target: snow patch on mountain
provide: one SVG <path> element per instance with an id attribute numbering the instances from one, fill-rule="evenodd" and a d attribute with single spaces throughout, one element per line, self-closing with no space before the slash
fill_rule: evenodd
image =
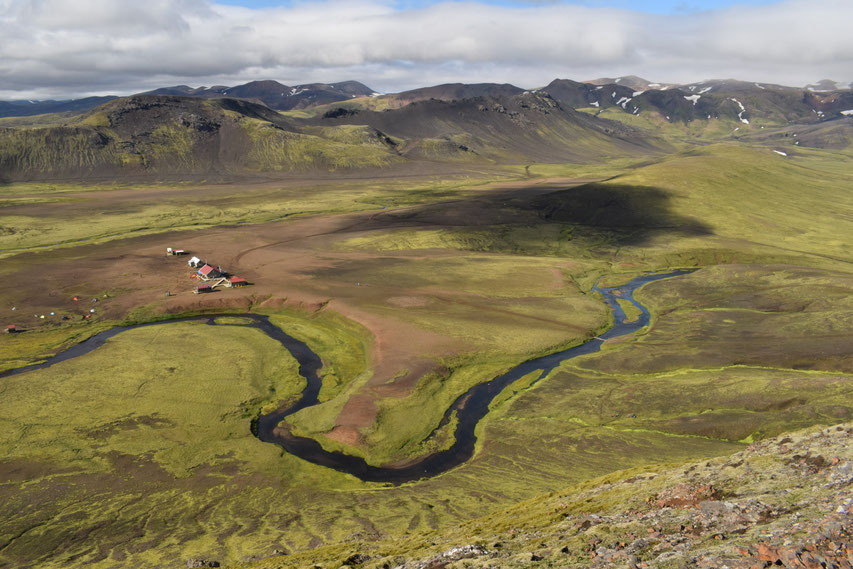
<path id="1" fill-rule="evenodd" d="M 750 124 L 749 121 L 742 116 L 746 110 L 744 106 L 741 102 L 734 98 L 732 98 L 728 99 L 734 102 L 739 106 L 740 110 L 739 115 L 738 113 L 738 118 L 742 123 L 746 124 Z"/>

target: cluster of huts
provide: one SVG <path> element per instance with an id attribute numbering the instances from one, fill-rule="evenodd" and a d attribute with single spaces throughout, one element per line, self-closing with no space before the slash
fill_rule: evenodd
<path id="1" fill-rule="evenodd" d="M 203 281 L 192 290 L 195 294 L 213 292 L 219 286 L 230 288 L 243 287 L 251 284 L 246 279 L 230 274 L 219 266 L 214 266 L 194 256 L 188 262 L 189 266 L 195 270 L 191 276 Z M 0 333 L 13 334 L 24 331 L 15 324 L 7 324 L 4 329 L 0 324 Z M 181 256 L 189 254 L 183 249 L 170 247 L 166 249 L 166 256 Z M 96 312 L 95 308 L 90 308 L 81 318 L 87 321 Z M 70 316 L 64 315 L 60 316 L 54 312 L 49 312 L 50 316 L 57 316 L 63 321 L 69 320 Z M 40 316 L 36 313 L 35 318 L 46 319 L 45 313 Z M 93 298 L 92 302 L 98 302 L 98 298 Z M 81 300 L 77 297 L 73 297 L 74 301 Z M 171 293 L 167 291 L 166 295 L 171 297 Z M 17 307 L 12 307 L 11 311 L 15 311 Z"/>
<path id="2" fill-rule="evenodd" d="M 196 286 L 193 292 L 197 294 L 211 292 L 218 286 L 223 286 L 229 288 L 233 288 L 245 286 L 250 284 L 247 280 L 238 276 L 229 274 L 218 265 L 214 267 L 213 265 L 205 262 L 198 257 L 194 256 L 188 261 L 188 265 L 196 270 L 191 276 L 205 282 Z"/>

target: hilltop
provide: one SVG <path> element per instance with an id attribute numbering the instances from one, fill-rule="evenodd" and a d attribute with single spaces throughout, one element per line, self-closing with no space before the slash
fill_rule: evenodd
<path id="1" fill-rule="evenodd" d="M 288 86 L 273 80 L 264 80 L 231 87 L 221 86 L 192 88 L 185 85 L 161 88 L 141 93 L 143 95 L 169 95 L 204 98 L 239 98 L 262 104 L 276 110 L 287 110 L 305 108 L 359 97 L 379 95 L 365 85 L 356 81 L 348 81 L 328 84 L 324 83 L 316 83 Z"/>
<path id="2" fill-rule="evenodd" d="M 365 85 L 356 81 L 347 81 L 328 84 L 324 83 L 316 83 L 288 86 L 274 80 L 263 80 L 232 86 L 192 87 L 185 85 L 162 87 L 140 93 L 138 95 L 166 95 L 209 99 L 220 98 L 238 98 L 265 105 L 276 110 L 290 110 L 326 104 L 358 97 L 379 95 Z M 29 100 L 7 101 L 0 101 L 0 117 L 12 117 L 29 116 L 52 113 L 82 113 L 119 97 L 115 96 L 102 96 L 68 100 L 33 101 Z"/>
<path id="3" fill-rule="evenodd" d="M 378 135 L 356 142 L 330 140 L 302 133 L 294 122 L 264 105 L 236 99 L 203 99 L 162 95 L 142 95 L 112 101 L 64 124 L 26 129 L 0 128 L 0 168 L 8 180 L 50 179 L 68 177 L 90 179 L 143 177 L 147 175 L 173 177 L 218 177 L 245 172 L 259 173 L 278 170 L 334 170 L 351 166 L 363 167 L 386 164 L 396 159 L 396 154 Z"/>

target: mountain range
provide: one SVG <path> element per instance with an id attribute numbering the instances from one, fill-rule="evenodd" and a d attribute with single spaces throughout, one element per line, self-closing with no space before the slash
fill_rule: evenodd
<path id="1" fill-rule="evenodd" d="M 288 110 L 320 105 L 360 97 L 378 95 L 370 88 L 356 81 L 348 81 L 330 84 L 316 83 L 291 86 L 285 85 L 273 80 L 251 82 L 231 87 L 225 86 L 199 87 L 195 88 L 184 85 L 164 87 L 141 93 L 141 95 L 166 95 L 201 98 L 234 98 L 245 99 L 260 103 L 276 110 Z M 29 116 L 50 113 L 77 113 L 87 111 L 118 97 L 114 96 L 103 96 L 71 100 L 29 101 L 0 101 L 0 117 Z"/>
<path id="2" fill-rule="evenodd" d="M 564 79 L 556 79 L 544 87 L 531 90 L 545 92 L 560 102 L 576 108 L 586 106 L 605 108 L 616 106 L 634 114 L 647 110 L 654 110 L 674 120 L 693 120 L 704 117 L 739 116 L 741 110 L 734 99 L 738 96 L 753 100 L 758 105 L 749 112 L 788 120 L 803 119 L 813 112 L 820 118 L 830 118 L 853 108 L 853 89 L 843 87 L 832 81 L 826 80 L 801 88 L 732 80 L 715 80 L 681 85 L 654 83 L 635 75 L 616 78 L 602 78 L 580 82 Z M 477 84 L 445 84 L 382 95 L 360 82 L 316 83 L 289 86 L 273 80 L 262 80 L 235 86 L 190 87 L 185 85 L 158 88 L 139 95 L 168 95 L 199 98 L 231 98 L 244 99 L 263 104 L 275 110 L 303 109 L 365 97 L 376 97 L 398 106 L 429 99 L 450 100 L 484 97 L 500 98 L 517 95 L 527 90 L 510 84 L 485 83 Z M 113 95 L 70 100 L 24 101 L 0 101 L 0 117 L 29 116 L 50 113 L 78 113 L 87 111 L 118 97 Z"/>
<path id="3" fill-rule="evenodd" d="M 142 93 L 152 95 L 169 95 L 208 98 L 234 98 L 245 99 L 261 103 L 274 110 L 287 110 L 305 108 L 360 97 L 378 95 L 372 89 L 356 81 L 348 81 L 330 84 L 318 83 L 290 86 L 285 85 L 273 80 L 251 82 L 233 87 L 220 86 L 192 88 L 185 85 L 161 88 Z"/>
<path id="4" fill-rule="evenodd" d="M 221 179 L 233 176 L 302 171 L 336 171 L 394 167 L 419 162 L 478 165 L 548 163 L 592 163 L 608 157 L 633 157 L 670 152 L 675 139 L 686 136 L 719 140 L 734 136 L 765 144 L 846 148 L 853 138 L 853 89 L 799 89 L 776 85 L 729 80 L 676 86 L 651 83 L 636 76 L 580 82 L 560 78 L 539 89 L 527 90 L 508 84 L 448 84 L 383 95 L 358 82 L 289 86 L 273 81 L 257 81 L 234 87 L 168 87 L 125 98 L 93 98 L 68 102 L 0 103 L 0 156 L 0 178 L 8 180 L 165 178 L 187 176 Z M 32 116 L 39 108 L 51 114 Z"/>
<path id="5" fill-rule="evenodd" d="M 286 116 L 259 103 L 229 98 L 204 99 L 161 95 L 143 95 L 114 100 L 60 125 L 35 128 L 0 128 L 0 170 L 8 180 L 145 176 L 217 176 L 301 170 L 339 171 L 346 169 L 392 166 L 417 161 L 479 162 L 586 161 L 598 155 L 644 154 L 663 144 L 642 134 L 638 129 L 565 108 L 546 94 L 531 93 L 499 100 L 481 97 L 453 101 L 429 100 L 386 111 L 334 109 L 308 117 Z"/>

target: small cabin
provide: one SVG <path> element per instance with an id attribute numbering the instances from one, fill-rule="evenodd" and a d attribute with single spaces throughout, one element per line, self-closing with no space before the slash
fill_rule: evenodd
<path id="1" fill-rule="evenodd" d="M 204 285 L 199 285 L 195 288 L 194 293 L 196 294 L 209 293 L 213 291 L 213 287 L 212 286 L 207 284 L 202 284 Z"/>
<path id="2" fill-rule="evenodd" d="M 188 262 L 189 267 L 197 268 L 205 264 L 201 259 L 195 256 L 193 256 Z"/>
<path id="3" fill-rule="evenodd" d="M 212 279 L 221 277 L 223 275 L 219 267 L 215 268 L 208 264 L 204 264 L 198 271 L 198 275 L 203 279 Z"/>
<path id="4" fill-rule="evenodd" d="M 6 329 L 6 333 L 16 333 L 17 331 L 16 325 L 12 324 L 9 324 Z"/>
<path id="5" fill-rule="evenodd" d="M 166 251 L 167 255 L 171 255 L 175 256 L 180 255 L 186 255 L 187 253 L 184 249 L 176 248 L 167 248 Z"/>

